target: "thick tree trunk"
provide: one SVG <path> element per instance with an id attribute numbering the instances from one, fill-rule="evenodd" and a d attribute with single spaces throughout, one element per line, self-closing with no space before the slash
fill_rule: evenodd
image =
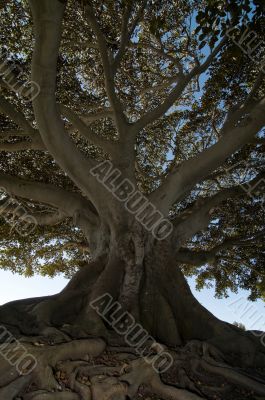
<path id="1" fill-rule="evenodd" d="M 152 338 L 166 347 L 177 365 L 182 359 L 183 366 L 176 373 L 175 384 L 207 398 L 207 390 L 203 392 L 191 383 L 192 374 L 198 375 L 198 370 L 202 368 L 217 376 L 231 381 L 233 385 L 238 385 L 265 395 L 264 383 L 258 376 L 258 368 L 265 368 L 265 352 L 257 338 L 231 325 L 217 319 L 210 313 L 194 298 L 184 277 L 175 261 L 175 255 L 171 248 L 163 242 L 159 242 L 149 250 L 144 252 L 141 264 L 130 264 L 132 258 L 129 253 L 121 255 L 121 246 L 114 247 L 110 253 L 99 257 L 77 273 L 61 293 L 50 297 L 30 299 L 12 302 L 0 307 L 0 322 L 12 335 L 24 343 L 29 343 L 29 349 L 41 359 L 35 372 L 28 376 L 15 380 L 7 375 L 0 383 L 3 398 L 8 399 L 31 389 L 30 383 L 35 384 L 34 396 L 24 395 L 23 399 L 46 399 L 50 390 L 59 389 L 51 369 L 47 375 L 46 363 L 56 370 L 59 361 L 83 359 L 79 354 L 83 347 L 86 355 L 97 356 L 104 348 L 104 343 L 117 349 L 129 346 L 125 334 L 132 325 L 125 321 L 122 335 L 116 332 L 115 323 L 124 312 L 129 312 L 131 324 L 133 316 L 140 331 L 146 330 L 150 342 Z M 126 383 L 126 389 L 135 395 L 141 383 L 145 383 L 162 398 L 193 399 L 195 395 L 188 392 L 175 393 L 176 388 L 164 387 L 155 372 L 149 370 L 145 382 L 133 370 L 139 361 L 141 365 L 140 370 L 144 369 L 137 347 L 134 346 L 126 352 L 133 353 L 136 360 L 132 362 L 130 380 L 120 379 Z M 75 398 L 73 392 L 77 393 L 81 399 L 87 399 L 89 388 L 80 388 L 76 380 L 70 388 L 72 392 L 62 397 L 57 393 L 55 398 Z M 122 308 L 118 312 L 116 318 L 113 318 L 113 310 L 104 313 L 104 307 L 100 310 L 99 303 L 103 304 L 105 299 L 112 299 L 108 306 L 120 304 Z M 92 399 L 101 399 L 103 388 L 95 382 L 92 386 Z M 236 370 L 232 370 L 231 366 L 253 372 L 246 385 L 246 375 L 240 375 Z M 190 377 L 180 380 L 179 373 L 187 370 L 187 364 L 194 369 Z M 106 386 L 104 393 L 111 393 L 110 384 L 105 382 Z M 179 349 L 186 349 L 184 352 L 178 360 Z M 68 364 L 66 370 L 72 375 L 72 368 Z M 114 399 L 123 399 L 124 394 L 119 394 Z M 43 347 L 34 347 L 31 343 L 39 343 Z M 153 344 L 152 351 L 157 352 L 157 345 Z M 5 342 L 5 337 L 0 335 L 0 341 Z M 43 389 L 46 394 L 36 392 Z M 5 367 L 0 363 L 0 369 Z"/>

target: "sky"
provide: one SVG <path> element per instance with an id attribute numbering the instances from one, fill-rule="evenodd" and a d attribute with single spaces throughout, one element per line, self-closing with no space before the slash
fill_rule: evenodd
<path id="1" fill-rule="evenodd" d="M 193 293 L 200 303 L 220 319 L 232 323 L 235 321 L 243 323 L 247 329 L 252 329 L 265 331 L 265 303 L 262 301 L 251 302 L 247 300 L 248 292 L 242 290 L 235 294 L 230 294 L 229 298 L 223 299 L 218 299 L 214 298 L 214 289 L 205 289 L 199 292 L 195 290 L 195 283 L 193 279 L 189 279 L 189 283 Z M 32 297 L 36 297 L 55 294 L 64 288 L 68 281 L 61 276 L 53 278 L 38 276 L 27 278 L 21 276 L 7 271 L 0 270 L 0 304 L 19 299 Z"/>

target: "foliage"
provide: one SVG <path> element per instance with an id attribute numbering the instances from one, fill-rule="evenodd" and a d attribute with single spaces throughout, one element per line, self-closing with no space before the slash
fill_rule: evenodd
<path id="1" fill-rule="evenodd" d="M 264 9 L 262 1 L 195 1 L 155 0 L 147 1 L 145 11 L 141 12 L 142 2 L 118 1 L 99 1 L 93 3 L 100 26 L 106 37 L 109 51 L 117 54 L 124 10 L 130 3 L 133 8 L 133 17 L 138 17 L 127 51 L 116 77 L 115 83 L 126 114 L 131 123 L 143 115 L 144 111 L 152 110 L 165 99 L 177 79 L 182 62 L 185 71 L 190 71 L 198 59 L 202 62 L 224 34 L 231 23 L 236 24 L 244 22 L 260 33 Z M 164 116 L 144 128 L 137 137 L 136 152 L 136 172 L 139 188 L 149 195 L 172 169 L 218 141 L 227 112 L 247 96 L 259 73 L 259 65 L 255 64 L 229 39 L 208 70 L 192 83 Z M 212 260 L 203 265 L 182 265 L 187 276 L 196 275 L 198 289 L 210 284 L 215 284 L 217 296 L 224 296 L 228 289 L 236 291 L 240 288 L 250 290 L 250 299 L 265 297 L 264 242 L 263 237 L 264 225 L 263 195 L 247 196 L 242 190 L 242 196 L 226 200 L 214 209 L 209 227 L 199 232 L 185 246 L 195 252 L 210 252 L 225 241 L 233 239 L 233 244 L 218 251 Z M 102 109 L 110 106 L 106 93 L 103 70 L 95 40 L 86 16 L 86 2 L 68 1 L 57 75 L 57 102 L 69 107 L 90 124 L 91 129 L 101 137 L 115 140 L 117 133 L 111 116 L 98 119 L 94 118 Z M 83 235 L 69 219 L 54 226 L 38 227 L 33 234 L 23 238 L 11 231 L 9 225 L 1 220 L 0 231 L 1 243 L 1 267 L 29 276 L 38 273 L 51 276 L 61 272 L 70 277 L 84 262 Z M 223 188 L 234 186 L 235 182 L 231 177 L 237 170 L 243 182 L 264 172 L 264 130 L 255 139 L 228 159 L 225 164 L 197 185 L 183 200 L 172 207 L 171 218 L 175 218 L 182 212 L 186 212 L 199 199 L 213 195 Z M 15 0 L 3 4 L 0 10 L 1 23 L 0 42 L 9 55 L 9 60 L 22 68 L 29 77 L 32 52 L 32 20 L 26 0 Z M 17 152 L 0 151 L 0 163 L 2 173 L 44 183 L 50 183 L 72 192 L 80 192 L 46 151 L 26 150 Z M 65 118 L 64 122 L 73 140 L 85 155 L 99 161 L 105 154 L 102 150 L 88 142 L 72 127 L 70 122 Z M 2 84 L 2 95 L 19 109 L 35 127 L 32 107 Z M 23 140 L 20 136 L 14 136 L 6 140 L 3 134 L 18 127 L 5 115 L 1 115 L 0 124 L 3 137 L 1 143 L 18 143 Z M 47 207 L 20 199 L 29 210 Z M 259 85 L 257 96 L 265 96 L 265 81 Z M 240 162 L 247 164 L 248 171 L 245 177 L 240 172 Z"/>

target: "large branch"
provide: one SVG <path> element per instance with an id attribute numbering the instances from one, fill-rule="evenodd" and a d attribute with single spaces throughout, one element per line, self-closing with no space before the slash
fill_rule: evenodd
<path id="1" fill-rule="evenodd" d="M 13 137 L 30 137 L 30 138 L 35 136 L 35 130 L 33 133 L 28 131 L 18 130 L 5 130 L 0 132 L 0 139 L 9 139 Z"/>
<path id="2" fill-rule="evenodd" d="M 1 143 L 0 141 L 0 151 L 13 152 L 15 152 L 27 150 L 46 150 L 44 145 L 41 140 L 40 142 L 38 139 L 40 138 L 38 138 L 31 141 L 28 141 L 24 140 L 19 142 L 13 143 Z M 1 139 L 1 134 L 0 137 Z"/>
<path id="3" fill-rule="evenodd" d="M 1 189 L 10 194 L 18 197 L 54 207 L 54 208 L 59 210 L 67 216 L 74 217 L 81 210 L 87 212 L 91 221 L 96 222 L 97 216 L 93 207 L 90 203 L 80 195 L 66 191 L 53 185 L 36 182 L 22 179 L 6 174 L 0 173 L 0 183 Z"/>
<path id="4" fill-rule="evenodd" d="M 200 266 L 204 265 L 208 263 L 215 263 L 218 253 L 234 248 L 232 247 L 251 247 L 256 244 L 256 240 L 260 237 L 264 235 L 264 230 L 249 238 L 245 238 L 241 236 L 233 237 L 229 237 L 223 240 L 223 242 L 218 245 L 207 251 L 197 251 L 189 249 L 183 248 L 180 249 L 176 256 L 178 261 L 185 264 L 196 266 Z"/>
<path id="5" fill-rule="evenodd" d="M 167 212 L 172 204 L 182 199 L 185 194 L 190 191 L 193 187 L 225 162 L 227 158 L 240 149 L 252 139 L 262 128 L 265 124 L 265 99 L 262 99 L 253 109 L 248 118 L 221 137 L 219 141 L 196 156 L 184 162 L 178 167 L 173 168 L 159 188 L 151 195 L 151 200 L 165 212 Z"/>
<path id="6" fill-rule="evenodd" d="M 237 197 L 246 196 L 246 191 L 251 191 L 257 188 L 258 183 L 265 178 L 265 173 L 260 173 L 256 178 L 245 184 L 222 190 L 213 196 L 206 198 L 202 198 L 197 201 L 192 208 L 187 217 L 185 217 L 185 213 L 176 218 L 173 222 L 176 227 L 174 236 L 178 243 L 179 246 L 187 240 L 191 238 L 198 232 L 203 230 L 207 228 L 211 220 L 214 209 L 218 206 L 224 201 L 228 199 Z"/>
<path id="7" fill-rule="evenodd" d="M 61 211 L 45 212 L 32 212 L 31 210 L 25 209 L 25 207 L 17 204 L 17 201 L 7 201 L 10 199 L 4 199 L 0 202 L 1 214 L 8 215 L 16 216 L 26 221 L 28 219 L 32 222 L 33 217 L 35 224 L 40 225 L 47 225 L 51 226 L 56 225 L 62 221 L 67 218 L 67 214 Z"/>
<path id="8" fill-rule="evenodd" d="M 55 92 L 56 87 L 57 61 L 61 38 L 62 24 L 65 6 L 61 2 L 53 0 L 31 0 L 29 1 L 33 15 L 35 32 L 35 45 L 32 63 L 32 80 L 38 84 L 40 88 L 40 94 L 34 99 L 33 104 L 36 121 L 45 146 L 60 166 L 80 189 L 96 204 L 97 202 L 96 189 L 99 185 L 89 172 L 90 168 L 95 165 L 94 161 L 86 158 L 78 149 L 73 142 L 65 129 L 64 124 L 61 118 L 59 108 L 56 103 Z"/>
<path id="9" fill-rule="evenodd" d="M 62 222 L 67 217 L 64 213 L 58 212 L 48 212 L 44 213 L 32 213 L 30 214 L 35 220 L 38 225 L 45 226 L 53 226 L 58 224 Z"/>

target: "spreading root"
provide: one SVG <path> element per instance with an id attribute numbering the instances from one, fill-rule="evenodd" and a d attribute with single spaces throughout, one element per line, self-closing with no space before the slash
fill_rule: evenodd
<path id="1" fill-rule="evenodd" d="M 88 304 L 100 294 L 110 292 L 120 285 L 109 277 L 118 276 L 122 267 L 113 260 L 104 270 L 101 262 L 95 262 L 80 271 L 60 294 L 45 298 L 30 299 L 10 303 L 0 308 L 0 400 L 156 400 L 194 400 L 198 399 L 219 400 L 265 400 L 265 354 L 264 349 L 255 337 L 216 319 L 207 312 L 193 299 L 184 279 L 179 275 L 174 279 L 168 277 L 167 284 L 159 289 L 159 276 L 155 284 L 151 280 L 148 287 L 151 291 L 152 302 L 148 296 L 142 304 L 144 327 L 153 337 L 168 345 L 154 344 L 138 353 L 134 347 L 126 347 L 125 338 L 114 332 Z M 155 363 L 161 349 L 171 356 L 170 366 L 165 369 L 163 364 Z M 190 341 L 184 345 L 191 336 L 191 329 L 196 337 L 205 341 Z M 192 324 L 185 324 L 185 320 L 179 317 L 188 313 Z M 160 316 L 159 324 L 150 317 L 155 314 Z M 171 281 L 180 282 L 176 290 L 175 283 L 170 286 Z M 113 298 L 118 299 L 120 293 L 114 293 Z M 110 281 L 116 287 L 109 289 Z M 149 290 L 141 292 L 144 296 Z M 154 294 L 150 288 L 156 288 Z"/>
<path id="2" fill-rule="evenodd" d="M 15 343 L 9 343 L 5 348 L 1 347 L 0 366 L 0 399 L 7 400 L 124 400 L 128 399 L 187 400 L 205 399 L 218 400 L 260 400 L 265 399 L 265 369 L 255 370 L 238 369 L 230 367 L 221 353 L 214 347 L 204 342 L 194 341 L 190 342 L 184 347 L 179 347 L 172 349 L 166 348 L 173 360 L 172 364 L 165 372 L 155 368 L 153 361 L 156 357 L 156 346 L 153 346 L 153 353 L 138 355 L 135 348 L 119 347 L 108 347 L 103 339 L 89 338 L 62 342 L 62 336 L 59 344 L 54 340 L 42 337 L 36 338 L 32 342 L 28 337 L 26 341 L 21 340 L 19 346 Z M 21 357 L 21 343 L 24 351 L 31 355 L 36 361 L 33 369 L 31 364 L 15 362 Z"/>

